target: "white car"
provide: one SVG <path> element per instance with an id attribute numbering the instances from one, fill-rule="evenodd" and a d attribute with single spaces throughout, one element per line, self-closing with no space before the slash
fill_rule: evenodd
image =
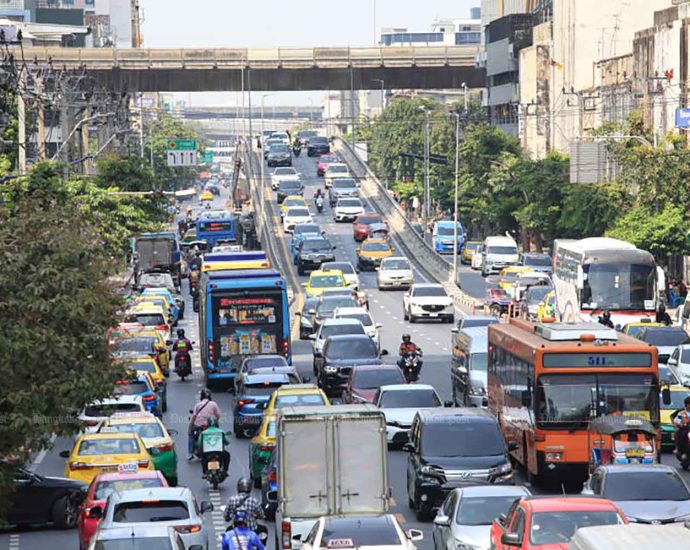
<path id="1" fill-rule="evenodd" d="M 135 489 L 112 493 L 105 508 L 99 528 L 103 530 L 114 528 L 129 528 L 136 529 L 145 525 L 150 526 L 152 522 L 159 526 L 173 526 L 180 535 L 187 549 L 196 544 L 205 550 L 217 547 L 202 515 L 214 509 L 210 501 L 197 502 L 191 490 L 185 487 L 157 487 L 155 488 Z"/>
<path id="2" fill-rule="evenodd" d="M 443 403 L 433 386 L 424 384 L 397 384 L 383 386 L 379 388 L 373 403 L 383 412 L 386 419 L 387 441 L 390 446 L 401 446 L 408 442 L 410 429 L 416 413 L 421 409 L 442 407 Z"/>
<path id="3" fill-rule="evenodd" d="M 324 176 L 325 178 L 324 183 L 326 188 L 330 188 L 332 184 L 333 179 L 338 178 L 347 178 L 351 177 L 349 170 L 347 165 L 343 163 L 332 163 L 327 166 Z"/>
<path id="4" fill-rule="evenodd" d="M 271 134 L 270 139 L 275 140 L 279 140 L 283 143 L 288 146 L 290 146 L 290 138 L 286 132 L 275 132 Z"/>
<path id="5" fill-rule="evenodd" d="M 479 247 L 475 252 L 472 257 L 471 264 L 471 269 L 474 270 L 480 270 L 482 266 L 482 258 L 481 247 Z"/>
<path id="6" fill-rule="evenodd" d="M 684 344 L 677 347 L 671 354 L 668 360 L 668 365 L 675 368 L 682 384 L 685 385 L 690 385 L 690 344 Z"/>
<path id="7" fill-rule="evenodd" d="M 414 542 L 424 540 L 422 531 L 415 529 L 403 530 L 393 514 L 354 516 L 329 516 L 320 518 L 302 543 L 301 550 L 318 550 L 326 548 L 356 548 L 360 550 L 376 549 L 381 550 L 415 550 Z"/>
<path id="8" fill-rule="evenodd" d="M 362 200 L 358 198 L 343 198 L 338 200 L 333 210 L 333 217 L 336 222 L 353 222 L 359 215 L 364 214 L 365 210 Z"/>
<path id="9" fill-rule="evenodd" d="M 377 273 L 377 285 L 379 290 L 383 290 L 389 288 L 398 288 L 409 289 L 414 283 L 414 276 L 411 264 L 407 258 L 403 257 L 390 257 L 382 259 L 380 266 L 376 269 Z"/>
<path id="10" fill-rule="evenodd" d="M 334 310 L 333 317 L 335 319 L 351 319 L 356 320 L 362 324 L 366 333 L 374 342 L 379 350 L 380 348 L 380 337 L 379 330 L 383 324 L 374 322 L 368 309 L 364 307 L 339 307 Z"/>
<path id="11" fill-rule="evenodd" d="M 107 548 L 127 548 L 134 550 L 145 548 L 152 549 L 181 550 L 185 548 L 183 540 L 174 527 L 152 523 L 133 528 L 98 528 L 92 537 L 87 550 L 99 550 Z"/>
<path id="12" fill-rule="evenodd" d="M 404 319 L 413 323 L 419 319 L 440 319 L 453 324 L 455 320 L 455 308 L 452 300 L 445 290 L 442 285 L 426 283 L 422 284 L 418 283 L 413 285 L 403 296 Z"/>
<path id="13" fill-rule="evenodd" d="M 362 323 L 355 319 L 341 319 L 332 318 L 323 320 L 316 334 L 312 334 L 309 339 L 315 340 L 313 350 L 314 358 L 321 356 L 326 339 L 331 336 L 348 335 L 355 334 L 359 335 L 366 334 L 365 328 L 363 327 Z"/>
<path id="14" fill-rule="evenodd" d="M 308 208 L 297 206 L 288 208 L 283 217 L 283 228 L 286 233 L 291 233 L 297 224 L 312 223 L 313 219 Z"/>
<path id="15" fill-rule="evenodd" d="M 109 418 L 112 414 L 125 412 L 148 413 L 141 395 L 122 395 L 117 397 L 104 399 L 87 405 L 78 417 L 79 422 L 85 426 L 84 433 L 92 433 L 96 432 L 100 423 Z"/>
<path id="16" fill-rule="evenodd" d="M 322 270 L 338 270 L 342 272 L 348 286 L 359 291 L 360 283 L 358 272 L 351 262 L 335 261 L 337 262 L 325 262 L 321 267 Z"/>
<path id="17" fill-rule="evenodd" d="M 278 189 L 280 182 L 285 181 L 300 181 L 300 175 L 294 167 L 277 167 L 271 175 L 271 186 L 274 191 Z"/>

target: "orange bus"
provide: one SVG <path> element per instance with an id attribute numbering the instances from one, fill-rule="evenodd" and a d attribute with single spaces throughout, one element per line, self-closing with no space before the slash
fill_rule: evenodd
<path id="1" fill-rule="evenodd" d="M 497 418 L 515 460 L 524 466 L 530 481 L 536 482 L 541 478 L 552 478 L 559 481 L 582 479 L 587 476 L 590 457 L 588 429 L 590 419 L 606 415 L 643 416 L 659 429 L 659 389 L 657 351 L 655 347 L 596 323 L 533 323 L 520 319 L 511 319 L 509 323 L 489 325 L 488 407 Z"/>

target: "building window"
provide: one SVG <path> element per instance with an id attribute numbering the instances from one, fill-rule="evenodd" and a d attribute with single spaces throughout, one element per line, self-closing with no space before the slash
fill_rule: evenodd
<path id="1" fill-rule="evenodd" d="M 465 33 L 455 33 L 455 45 L 473 44 L 477 44 L 481 43 L 481 32 L 469 32 Z"/>

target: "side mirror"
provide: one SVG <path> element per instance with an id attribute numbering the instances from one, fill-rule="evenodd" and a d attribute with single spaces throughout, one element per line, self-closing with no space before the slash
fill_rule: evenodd
<path id="1" fill-rule="evenodd" d="M 306 283 L 305 281 L 303 284 L 302 282 L 302 287 L 307 287 L 308 285 L 307 281 Z"/>
<path id="2" fill-rule="evenodd" d="M 383 325 L 380 323 L 376 323 L 375 326 L 376 329 L 378 329 L 382 328 Z"/>
<path id="3" fill-rule="evenodd" d="M 355 252 L 359 253 L 361 249 L 362 248 L 358 247 L 355 249 Z"/>
<path id="4" fill-rule="evenodd" d="M 674 366 L 677 366 L 678 364 L 678 360 L 675 358 L 669 358 L 667 362 L 667 364 Z"/>
<path id="5" fill-rule="evenodd" d="M 311 309 L 309 310 L 308 311 L 309 315 L 315 316 L 316 314 L 317 313 L 315 309 Z"/>
<path id="6" fill-rule="evenodd" d="M 209 501 L 202 501 L 200 504 L 200 509 L 202 514 L 208 512 L 213 511 L 213 504 Z"/>
<path id="7" fill-rule="evenodd" d="M 468 370 L 466 367 L 462 366 L 458 366 L 455 371 L 462 375 L 466 375 L 468 374 Z"/>
<path id="8" fill-rule="evenodd" d="M 662 400 L 664 405 L 670 405 L 672 402 L 672 398 L 670 388 L 666 387 L 662 389 Z"/>
<path id="9" fill-rule="evenodd" d="M 389 351 L 386 349 L 382 349 L 384 350 L 381 350 L 380 354 L 381 356 L 385 356 L 389 355 Z"/>
<path id="10" fill-rule="evenodd" d="M 521 392 L 521 404 L 526 407 L 529 407 L 531 404 L 531 393 L 529 390 L 525 390 Z"/>
<path id="11" fill-rule="evenodd" d="M 331 248 L 332 250 L 336 250 L 337 248 L 334 244 Z"/>
<path id="12" fill-rule="evenodd" d="M 422 531 L 417 529 L 409 529 L 409 530 L 405 532 L 407 537 L 410 541 L 415 542 L 423 540 L 424 536 Z"/>
<path id="13" fill-rule="evenodd" d="M 69 458 L 71 453 L 67 450 L 66 450 L 59 452 L 59 456 L 62 458 Z"/>
<path id="14" fill-rule="evenodd" d="M 92 519 L 101 519 L 103 516 L 103 510 L 101 506 L 96 506 L 88 510 L 87 516 Z"/>
<path id="15" fill-rule="evenodd" d="M 416 451 L 414 443 L 408 442 L 404 444 L 403 445 L 402 450 L 406 452 L 410 452 L 411 453 Z"/>
<path id="16" fill-rule="evenodd" d="M 451 521 L 449 517 L 440 513 L 433 520 L 434 525 L 443 526 L 450 526 Z"/>
<path id="17" fill-rule="evenodd" d="M 522 543 L 522 539 L 520 533 L 504 533 L 501 537 L 501 541 L 502 545 L 519 547 Z"/>

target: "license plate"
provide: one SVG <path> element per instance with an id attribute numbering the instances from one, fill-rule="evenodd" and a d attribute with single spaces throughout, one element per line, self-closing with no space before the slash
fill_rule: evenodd
<path id="1" fill-rule="evenodd" d="M 103 473 L 117 472 L 118 471 L 118 467 L 116 466 L 104 466 L 99 468 L 99 471 Z"/>
<path id="2" fill-rule="evenodd" d="M 626 457 L 631 458 L 644 458 L 645 454 L 645 453 L 644 449 L 627 449 L 625 455 L 626 453 Z"/>
<path id="3" fill-rule="evenodd" d="M 220 468 L 220 463 L 217 461 L 212 461 L 208 463 L 207 468 L 211 470 L 219 470 Z"/>
<path id="4" fill-rule="evenodd" d="M 439 315 L 436 313 L 429 313 L 429 315 L 428 313 L 429 317 L 436 317 Z"/>

